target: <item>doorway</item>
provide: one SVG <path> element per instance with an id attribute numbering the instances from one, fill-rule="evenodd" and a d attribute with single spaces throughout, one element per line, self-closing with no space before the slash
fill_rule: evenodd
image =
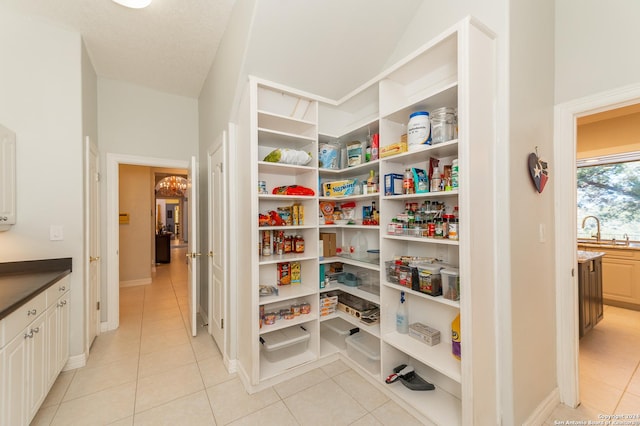
<path id="1" fill-rule="evenodd" d="M 106 163 L 107 185 L 106 189 L 107 199 L 106 219 L 107 223 L 107 299 L 107 330 L 115 330 L 119 327 L 120 276 L 120 232 L 119 189 L 119 173 L 120 165 L 143 166 L 158 168 L 179 169 L 184 170 L 189 168 L 189 161 L 152 158 L 113 154 L 107 154 Z M 151 186 L 148 191 L 151 192 Z M 131 220 L 131 214 L 128 219 Z"/>
<path id="2" fill-rule="evenodd" d="M 554 155 L 556 164 L 555 171 L 557 185 L 555 193 L 556 271 L 556 285 L 557 301 L 556 305 L 557 329 L 557 365 L 558 385 L 561 402 L 575 408 L 580 404 L 579 369 L 578 309 L 577 256 L 576 248 L 577 236 L 576 196 L 577 192 L 576 178 L 577 120 L 581 117 L 640 103 L 640 85 L 634 85 L 580 99 L 556 106 L 555 113 Z"/>

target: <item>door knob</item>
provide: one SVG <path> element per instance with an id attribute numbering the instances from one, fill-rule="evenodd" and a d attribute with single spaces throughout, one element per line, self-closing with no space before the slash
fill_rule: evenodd
<path id="1" fill-rule="evenodd" d="M 209 251 L 208 253 L 208 257 L 213 257 L 214 255 L 213 251 Z"/>
<path id="2" fill-rule="evenodd" d="M 98 256 L 96 257 L 90 256 L 90 262 L 94 262 L 99 260 L 101 258 Z"/>

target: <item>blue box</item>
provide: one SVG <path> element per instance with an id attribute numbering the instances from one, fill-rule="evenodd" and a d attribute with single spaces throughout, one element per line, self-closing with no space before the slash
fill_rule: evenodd
<path id="1" fill-rule="evenodd" d="M 384 192 L 385 196 L 398 195 L 402 195 L 403 191 L 402 182 L 403 184 L 403 174 L 391 173 L 384 176 Z"/>

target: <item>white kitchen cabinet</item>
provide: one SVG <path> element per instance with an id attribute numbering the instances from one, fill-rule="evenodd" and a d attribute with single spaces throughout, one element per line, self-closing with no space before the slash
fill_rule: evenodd
<path id="1" fill-rule="evenodd" d="M 0 416 L 0 425 L 28 425 L 36 414 L 59 373 L 68 359 L 69 336 L 68 332 L 69 322 L 68 310 L 69 306 L 67 301 L 69 288 L 69 278 L 65 277 L 2 320 L 2 325 L 7 343 L 0 351 Z"/>
<path id="2" fill-rule="evenodd" d="M 239 192 L 250 195 L 238 198 L 241 212 L 238 222 L 249 224 L 238 231 L 239 242 L 247 245 L 249 265 L 238 271 L 239 290 L 238 357 L 241 376 L 248 389 L 254 391 L 266 384 L 292 377 L 298 367 L 327 356 L 348 356 L 343 351 L 330 349 L 321 336 L 319 323 L 326 319 L 313 314 L 303 324 L 311 336 L 306 357 L 285 361 L 265 374 L 268 366 L 260 358 L 259 308 L 294 299 L 309 301 L 316 312 L 319 294 L 336 288 L 318 290 L 318 265 L 339 261 L 353 270 L 378 274 L 380 286 L 379 295 L 339 285 L 339 289 L 381 306 L 380 325 L 367 327 L 347 316 L 337 315 L 375 337 L 380 345 L 380 374 L 373 374 L 384 389 L 419 417 L 438 424 L 473 424 L 480 421 L 483 408 L 494 400 L 485 388 L 495 382 L 495 366 L 496 244 L 499 216 L 495 209 L 496 153 L 495 116 L 496 80 L 494 35 L 475 20 L 467 18 L 429 42 L 403 60 L 339 101 L 333 101 L 272 83 L 252 78 L 240 105 L 238 120 L 238 140 L 246 143 L 247 150 L 240 155 L 250 157 L 245 169 L 237 177 Z M 255 215 L 265 209 L 284 204 L 287 200 L 257 193 L 257 181 L 266 179 L 269 192 L 276 184 L 301 184 L 317 190 L 319 180 L 350 177 L 366 178 L 371 168 L 378 174 L 381 192 L 385 173 L 403 173 L 406 167 L 428 168 L 429 157 L 440 159 L 440 169 L 457 157 L 459 168 L 459 190 L 402 196 L 389 196 L 377 194 L 358 195 L 341 199 L 355 201 L 358 209 L 374 200 L 380 212 L 380 226 L 318 225 L 318 202 L 325 199 L 322 194 L 304 199 L 306 224 L 298 229 L 305 237 L 307 250 L 300 260 L 311 275 L 297 289 L 289 288 L 268 301 L 258 298 L 258 285 L 272 283 L 278 257 L 267 259 L 259 255 L 259 229 Z M 362 141 L 370 134 L 380 133 L 380 148 L 399 142 L 412 112 L 423 110 L 430 111 L 443 106 L 458 108 L 458 139 L 337 171 L 317 169 L 318 143 Z M 460 269 L 460 301 L 431 296 L 402 287 L 387 280 L 384 264 L 396 255 L 436 257 Z M 387 235 L 387 226 L 393 216 L 404 208 L 405 203 L 441 201 L 450 208 L 459 207 L 459 241 L 404 235 Z M 347 245 L 357 230 L 367 236 L 368 248 L 380 248 L 380 260 L 374 264 L 346 258 L 318 259 L 316 242 L 319 232 L 335 232 L 337 244 Z M 395 331 L 395 315 L 401 291 L 406 293 L 410 322 L 422 322 L 441 331 L 441 343 L 431 347 Z M 412 364 L 418 374 L 436 386 L 436 390 L 423 392 L 411 391 L 398 382 L 385 386 L 383 380 L 397 365 Z M 309 151 L 314 158 L 310 166 L 292 166 L 266 164 L 260 160 L 269 150 L 281 146 L 293 146 Z M 459 313 L 461 318 L 462 356 L 458 361 L 451 353 L 451 322 Z"/>
<path id="3" fill-rule="evenodd" d="M 16 137 L 14 132 L 0 124 L 0 231 L 5 231 L 16 223 Z"/>

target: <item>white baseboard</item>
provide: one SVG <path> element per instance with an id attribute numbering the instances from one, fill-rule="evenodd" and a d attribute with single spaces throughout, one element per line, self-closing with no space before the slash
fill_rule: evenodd
<path id="1" fill-rule="evenodd" d="M 523 423 L 523 426 L 533 426 L 545 424 L 546 421 L 560 402 L 559 388 L 554 388 L 552 392 L 546 397 Z"/>
<path id="2" fill-rule="evenodd" d="M 223 361 L 225 366 L 230 374 L 236 373 L 238 370 L 238 363 L 236 359 L 232 360 L 228 358 L 226 354 L 223 357 Z"/>
<path id="3" fill-rule="evenodd" d="M 143 285 L 147 285 L 152 283 L 152 278 L 150 277 L 148 278 L 140 279 L 136 280 L 120 281 L 119 286 L 120 288 L 127 287 L 131 287 Z"/>
<path id="4" fill-rule="evenodd" d="M 84 353 L 78 355 L 70 356 L 67 362 L 63 368 L 62 371 L 66 371 L 75 369 L 83 367 L 86 365 L 87 357 Z"/>

